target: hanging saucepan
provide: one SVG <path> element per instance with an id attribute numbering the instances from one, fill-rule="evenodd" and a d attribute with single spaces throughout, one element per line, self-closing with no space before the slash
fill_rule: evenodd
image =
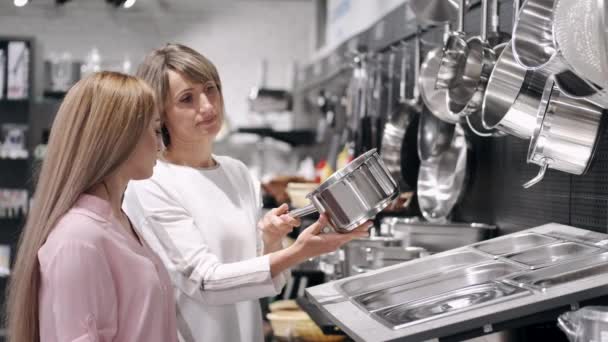
<path id="1" fill-rule="evenodd" d="M 460 118 L 457 116 L 450 113 L 447 107 L 447 89 L 436 89 L 435 85 L 438 71 L 440 67 L 442 52 L 441 48 L 433 48 L 426 56 L 421 66 L 418 82 L 420 89 L 423 102 L 433 115 L 445 122 L 453 124 L 459 122 Z M 446 33 L 449 33 L 449 25 L 446 25 Z"/>
<path id="2" fill-rule="evenodd" d="M 526 0 L 518 14 L 518 18 L 513 29 L 513 37 L 512 41 L 515 60 L 523 67 L 530 70 L 535 70 L 544 67 L 550 62 L 557 52 L 554 42 L 553 35 L 553 13 L 554 0 Z"/>
<path id="3" fill-rule="evenodd" d="M 551 168 L 577 175 L 583 174 L 589 167 L 599 141 L 603 110 L 595 104 L 589 101 L 570 97 L 562 93 L 554 84 L 553 80 L 549 78 L 543 93 L 537 119 L 537 125 L 530 143 L 528 154 L 528 163 L 533 163 L 541 166 L 541 170 L 537 176 L 522 186 L 528 188 L 541 181 L 547 169 Z"/>
<path id="4" fill-rule="evenodd" d="M 457 123 L 451 146 L 451 147 L 436 157 L 421 162 L 418 181 L 417 195 L 420 209 L 424 217 L 431 222 L 446 222 L 448 217 L 456 203 L 460 200 L 466 183 L 468 150 L 468 145 L 465 134 L 461 126 Z"/>
<path id="5" fill-rule="evenodd" d="M 483 125 L 481 109 L 489 77 L 493 71 L 496 61 L 496 56 L 501 54 L 506 45 L 504 41 L 510 35 L 500 32 L 499 19 L 499 6 L 497 0 L 484 0 L 482 4 L 481 36 L 470 38 L 467 42 L 469 46 L 469 54 L 467 58 L 467 63 L 464 67 L 463 76 L 466 81 L 461 86 L 448 90 L 448 103 L 449 109 L 459 111 L 453 115 L 465 115 L 468 126 L 472 132 L 481 137 L 502 137 L 506 133 L 493 129 L 488 129 Z M 491 22 L 489 35 L 486 31 L 488 21 Z M 468 101 L 465 105 L 458 103 Z"/>
<path id="6" fill-rule="evenodd" d="M 456 81 L 457 85 L 449 88 L 447 94 L 448 108 L 450 112 L 456 115 L 465 117 L 474 113 L 480 109 L 487 82 L 496 61 L 496 55 L 494 51 L 487 41 L 487 22 L 489 5 L 487 0 L 482 0 L 482 9 L 481 32 L 480 36 L 473 37 L 467 40 L 467 49 L 468 53 L 464 63 L 458 67 L 461 68 L 460 79 Z"/>
<path id="7" fill-rule="evenodd" d="M 399 86 L 399 100 L 397 108 L 389 114 L 389 117 L 385 126 L 382 141 L 382 157 L 391 175 L 403 185 L 402 190 L 410 190 L 416 187 L 419 164 L 419 160 L 416 152 L 416 141 L 415 136 L 416 132 L 412 132 L 411 126 L 417 124 L 417 118 L 421 108 L 418 93 L 417 86 L 414 84 L 413 98 L 409 99 L 406 96 L 406 84 L 408 63 L 406 45 L 403 44 L 401 64 L 401 72 Z M 419 48 L 415 46 L 414 67 L 414 74 L 418 73 L 419 62 L 416 62 Z M 415 39 L 416 46 L 418 46 L 418 35 Z M 410 136 L 414 134 L 414 139 Z"/>
<path id="8" fill-rule="evenodd" d="M 376 150 L 373 149 L 359 156 L 343 168 L 337 171 L 306 197 L 313 203 L 303 208 L 294 210 L 288 214 L 293 217 L 302 217 L 317 212 L 326 214 L 332 227 L 338 232 L 349 232 L 373 217 L 387 206 L 399 195 L 399 189 L 397 183 L 391 176 Z"/>
<path id="9" fill-rule="evenodd" d="M 465 2 L 464 0 L 459 0 L 459 13 L 456 31 L 451 31 L 442 51 L 442 55 L 439 68 L 436 77 L 435 89 L 447 89 L 459 84 L 462 80 L 462 66 L 466 61 L 466 57 L 469 53 L 466 38 L 466 33 L 464 32 Z"/>
<path id="10" fill-rule="evenodd" d="M 566 53 L 572 56 L 586 51 L 579 48 L 577 43 L 583 41 L 584 37 L 579 37 L 578 40 L 562 46 L 557 46 L 555 34 L 556 24 L 562 26 L 567 25 L 569 26 L 559 28 L 560 32 L 567 30 L 572 30 L 571 19 L 562 20 L 558 23 L 554 22 L 554 16 L 555 0 L 526 0 L 519 13 L 519 17 L 513 31 L 513 51 L 516 61 L 522 66 L 529 70 L 536 70 L 542 68 L 553 70 L 556 85 L 562 92 L 569 96 L 577 98 L 586 98 L 594 102 L 604 105 L 608 105 L 608 90 L 574 72 L 572 68 L 562 54 L 561 50 L 565 48 L 572 50 Z M 597 60 L 598 56 L 585 56 L 590 60 Z M 571 14 L 566 13 L 560 17 L 567 17 Z M 601 35 L 601 30 L 593 33 Z"/>
<path id="11" fill-rule="evenodd" d="M 533 134 L 536 123 L 538 110 L 544 87 L 550 74 L 544 69 L 534 70 L 527 70 L 516 62 L 514 58 L 511 44 L 507 43 L 496 63 L 493 71 L 489 78 L 482 106 L 482 123 L 486 129 L 497 129 L 501 131 L 523 139 L 529 139 Z"/>

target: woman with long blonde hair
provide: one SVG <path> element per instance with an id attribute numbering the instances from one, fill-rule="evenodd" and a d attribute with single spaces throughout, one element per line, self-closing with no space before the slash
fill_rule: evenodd
<path id="1" fill-rule="evenodd" d="M 67 94 L 54 120 L 46 156 L 41 169 L 32 207 L 20 240 L 16 261 L 10 282 L 7 312 L 9 342 L 51 341 L 176 341 L 175 306 L 169 276 L 161 262 L 140 237 L 121 208 L 123 194 L 129 180 L 147 178 L 151 176 L 157 153 L 162 147 L 160 139 L 160 123 L 153 92 L 141 79 L 113 72 L 100 72 L 79 81 Z"/>

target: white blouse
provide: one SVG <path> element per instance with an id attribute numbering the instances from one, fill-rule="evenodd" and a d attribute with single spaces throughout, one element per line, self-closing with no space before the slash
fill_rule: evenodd
<path id="1" fill-rule="evenodd" d="M 174 285 L 177 305 L 178 329 L 180 340 L 201 342 L 216 341 L 263 341 L 262 318 L 258 299 L 278 294 L 286 282 L 289 271 L 271 279 L 269 256 L 262 256 L 263 247 L 261 233 L 257 227 L 261 206 L 260 185 L 252 179 L 246 166 L 241 162 L 226 156 L 213 156 L 219 166 L 208 169 L 200 169 L 172 164 L 159 160 L 150 179 L 131 182 L 125 194 L 123 207 L 152 249 L 156 251 L 168 269 Z"/>

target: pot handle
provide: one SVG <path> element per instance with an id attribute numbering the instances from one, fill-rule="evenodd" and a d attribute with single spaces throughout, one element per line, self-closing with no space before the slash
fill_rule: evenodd
<path id="1" fill-rule="evenodd" d="M 546 157 L 541 159 L 541 167 L 538 174 L 534 178 L 523 184 L 523 188 L 527 189 L 534 185 L 538 183 L 543 179 L 549 165 L 551 161 L 551 159 Z"/>
<path id="2" fill-rule="evenodd" d="M 288 213 L 291 217 L 298 218 L 303 217 L 311 214 L 317 212 L 317 209 L 315 208 L 313 204 L 310 204 L 305 207 L 293 210 Z"/>
<path id="3" fill-rule="evenodd" d="M 577 331 L 576 327 L 573 322 L 572 312 L 568 311 L 558 317 L 557 325 L 569 338 L 572 342 L 576 337 Z"/>

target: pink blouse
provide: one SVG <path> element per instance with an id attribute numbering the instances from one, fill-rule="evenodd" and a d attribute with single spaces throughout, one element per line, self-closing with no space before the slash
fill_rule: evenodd
<path id="1" fill-rule="evenodd" d="M 58 342 L 104 342 L 108 341 L 127 342 L 143 341 L 150 342 L 177 342 L 175 303 L 169 276 L 161 261 L 146 244 L 142 245 L 122 227 L 112 214 L 109 202 L 97 197 L 85 194 L 81 196 L 74 207 L 62 218 L 38 253 L 42 281 L 39 293 L 39 316 L 41 341 Z"/>

